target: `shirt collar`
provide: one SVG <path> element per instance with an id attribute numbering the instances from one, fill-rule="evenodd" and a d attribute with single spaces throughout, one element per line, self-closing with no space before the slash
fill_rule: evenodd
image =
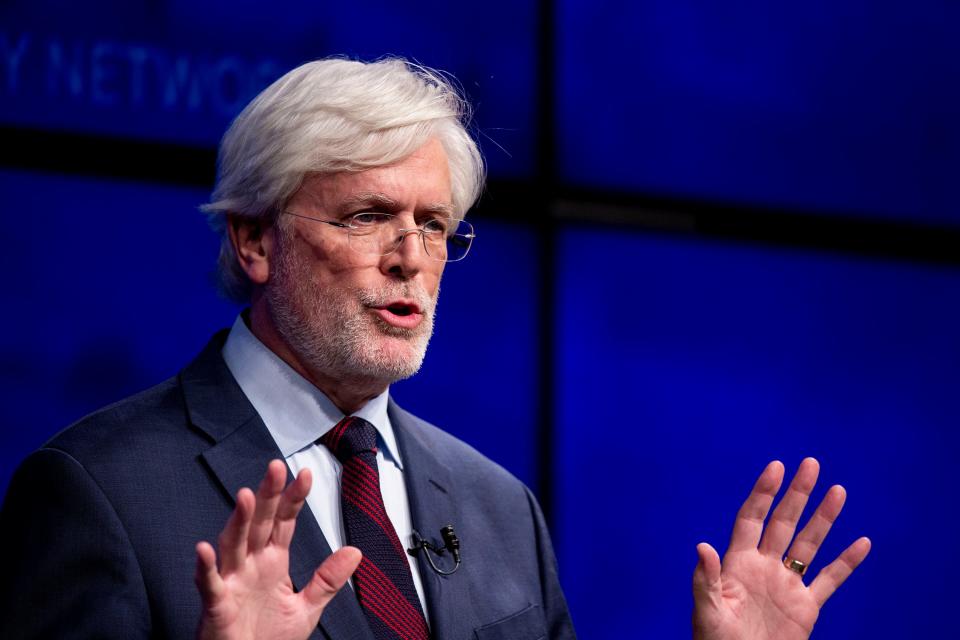
<path id="1" fill-rule="evenodd" d="M 225 362 L 244 393 L 259 414 L 285 458 L 314 444 L 316 440 L 339 422 L 345 416 L 325 394 L 295 371 L 251 333 L 242 316 L 238 316 L 230 332 L 222 351 Z M 402 469 L 402 464 L 387 410 L 389 394 L 389 387 L 351 415 L 367 420 L 377 429 L 379 442 L 385 457 Z"/>

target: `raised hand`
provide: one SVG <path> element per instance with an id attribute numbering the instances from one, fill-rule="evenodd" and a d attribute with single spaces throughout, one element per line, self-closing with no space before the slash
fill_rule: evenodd
<path id="1" fill-rule="evenodd" d="M 694 599 L 693 632 L 695 640 L 791 640 L 808 638 L 824 603 L 863 560 L 870 550 L 870 540 L 864 537 L 855 541 L 836 559 L 821 570 L 808 587 L 800 572 L 813 561 L 820 546 L 843 507 L 847 492 L 839 485 L 832 486 L 802 531 L 793 539 L 797 524 L 818 477 L 820 465 L 814 458 L 806 458 L 801 464 L 789 487 L 773 513 L 765 531 L 763 524 L 784 477 L 784 466 L 778 461 L 771 462 L 762 473 L 737 516 L 729 547 L 722 562 L 713 547 L 706 543 L 697 545 L 699 561 L 694 573 L 693 586 Z M 785 565 L 785 559 L 800 561 L 792 570 Z"/>
<path id="2" fill-rule="evenodd" d="M 287 468 L 281 460 L 272 460 L 256 494 L 245 487 L 238 492 L 235 509 L 219 536 L 220 567 L 218 571 L 216 553 L 209 543 L 201 542 L 196 545 L 197 558 L 196 581 L 203 603 L 203 610 L 197 637 L 205 640 L 306 639 L 316 627 L 324 608 L 356 569 L 361 559 L 360 551 L 352 547 L 344 547 L 327 558 L 315 572 L 311 582 L 299 593 L 294 591 L 289 575 L 289 548 L 295 529 L 296 518 L 310 490 L 311 476 L 306 469 L 284 490 Z"/>

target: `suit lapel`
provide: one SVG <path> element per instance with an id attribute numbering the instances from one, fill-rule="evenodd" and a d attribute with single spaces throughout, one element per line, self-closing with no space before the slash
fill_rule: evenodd
<path id="1" fill-rule="evenodd" d="M 459 512 L 456 507 L 451 470 L 438 459 L 435 452 L 425 438 L 424 428 L 416 417 L 401 409 L 391 399 L 388 410 L 403 461 L 405 481 L 414 529 L 431 544 L 442 547 L 439 529 L 451 523 L 459 533 L 463 525 L 458 518 Z M 432 636 L 436 638 L 472 637 L 474 627 L 472 599 L 467 578 L 462 569 L 451 576 L 442 576 L 435 572 L 426 560 L 424 550 L 418 554 L 418 564 L 427 599 Z M 452 565 L 449 553 L 434 559 L 440 568 L 449 569 Z M 468 546 L 470 541 L 460 540 Z"/>
<path id="2" fill-rule="evenodd" d="M 248 487 L 256 491 L 269 462 L 283 457 L 266 427 L 235 381 L 220 354 L 226 332 L 222 332 L 215 337 L 200 356 L 181 373 L 181 382 L 188 414 L 193 425 L 208 434 L 216 442 L 201 455 L 232 501 L 241 487 Z M 309 507 L 305 505 L 298 517 L 296 531 L 291 544 L 290 559 L 290 576 L 295 588 L 300 591 L 309 581 L 315 569 L 332 552 Z M 367 622 L 352 590 L 348 586 L 343 588 L 325 609 L 320 625 L 331 640 L 373 640 Z"/>

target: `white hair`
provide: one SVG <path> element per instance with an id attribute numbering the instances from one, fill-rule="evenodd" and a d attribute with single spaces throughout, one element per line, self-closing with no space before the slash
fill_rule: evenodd
<path id="1" fill-rule="evenodd" d="M 236 117 L 222 139 L 219 150 L 217 182 L 209 203 L 202 206 L 215 230 L 222 235 L 218 261 L 220 289 L 229 298 L 241 302 L 248 300 L 252 288 L 237 260 L 227 232 L 226 214 L 274 219 L 308 174 L 356 171 L 393 164 L 411 154 L 431 138 L 439 139 L 448 157 L 455 214 L 461 219 L 481 195 L 485 172 L 482 156 L 468 131 L 471 110 L 450 76 L 397 57 L 368 63 L 332 57 L 296 67 L 265 89 Z"/>

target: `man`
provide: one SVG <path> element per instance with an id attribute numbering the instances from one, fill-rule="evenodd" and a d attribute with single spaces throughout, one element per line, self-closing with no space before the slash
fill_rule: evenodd
<path id="1" fill-rule="evenodd" d="M 570 638 L 574 636 L 544 521 L 534 498 L 520 482 L 472 449 L 396 406 L 387 394 L 390 383 L 416 373 L 425 353 L 445 262 L 464 258 L 474 235 L 463 219 L 483 184 L 482 159 L 463 125 L 467 108 L 444 78 L 397 59 L 370 64 L 326 59 L 294 69 L 259 95 L 235 121 L 222 142 L 217 186 L 207 210 L 223 239 L 219 266 L 224 292 L 250 304 L 227 335 L 222 333 L 174 379 L 87 417 L 28 458 L 16 474 L 0 516 L 0 543 L 9 555 L 0 578 L 0 636 L 25 637 L 378 638 Z M 781 562 L 817 474 L 816 462 L 805 461 L 761 540 L 762 523 L 783 478 L 783 465 L 771 463 L 743 507 L 724 564 L 709 545 L 702 545 L 695 580 L 694 632 L 701 638 L 806 636 L 822 604 L 867 553 L 868 541 L 858 541 L 806 588 L 800 577 L 842 506 L 843 489 L 832 489 Z"/>

